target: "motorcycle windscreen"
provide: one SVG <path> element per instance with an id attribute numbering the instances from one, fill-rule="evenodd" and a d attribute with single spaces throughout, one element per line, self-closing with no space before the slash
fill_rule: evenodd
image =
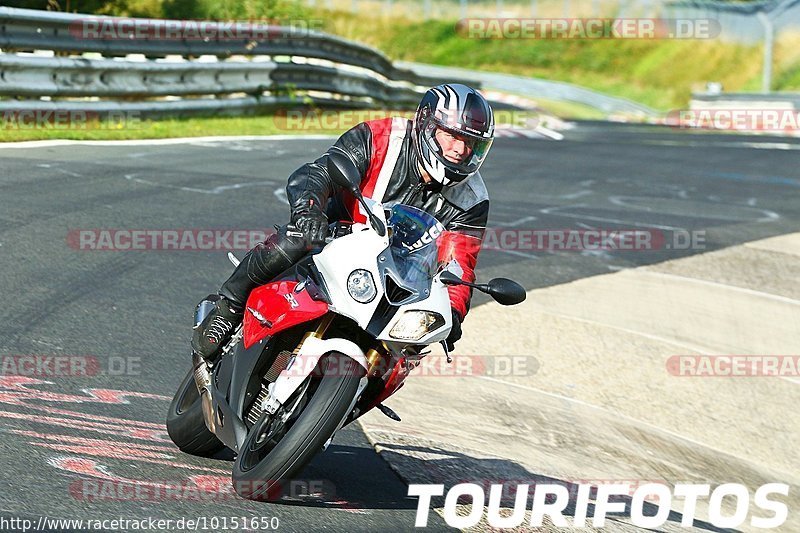
<path id="1" fill-rule="evenodd" d="M 438 239 L 445 227 L 433 216 L 417 208 L 401 204 L 392 207 L 388 225 L 391 229 L 390 245 L 388 250 L 391 261 L 384 261 L 381 271 L 388 301 L 394 305 L 410 303 L 427 297 L 433 278 L 438 270 Z"/>

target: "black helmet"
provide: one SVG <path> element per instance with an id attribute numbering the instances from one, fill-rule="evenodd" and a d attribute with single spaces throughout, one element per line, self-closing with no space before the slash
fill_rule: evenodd
<path id="1" fill-rule="evenodd" d="M 477 172 L 487 155 L 493 141 L 494 129 L 493 111 L 484 97 L 475 90 L 462 84 L 444 84 L 429 89 L 423 97 L 414 117 L 413 134 L 413 146 L 422 166 L 435 181 L 447 186 L 460 182 Z M 453 135 L 464 142 L 470 151 L 462 161 L 455 162 L 446 158 L 435 136 L 437 129 Z"/>

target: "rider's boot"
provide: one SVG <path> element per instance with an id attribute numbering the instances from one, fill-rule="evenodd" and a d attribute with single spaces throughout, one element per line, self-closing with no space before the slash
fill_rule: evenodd
<path id="1" fill-rule="evenodd" d="M 281 231 L 258 245 L 248 252 L 229 278 L 220 288 L 218 300 L 214 303 L 214 307 L 201 323 L 195 327 L 192 342 L 192 349 L 207 361 L 213 361 L 219 354 L 222 346 L 230 337 L 241 322 L 248 295 L 255 287 L 268 283 L 279 274 L 290 267 L 307 252 L 303 243 L 295 239 L 285 237 L 285 232 Z"/>
<path id="2" fill-rule="evenodd" d="M 214 306 L 201 323 L 195 326 L 191 344 L 194 351 L 207 361 L 213 361 L 219 354 L 221 347 L 231 336 L 242 320 L 243 313 L 242 308 L 226 298 L 217 296 Z"/>

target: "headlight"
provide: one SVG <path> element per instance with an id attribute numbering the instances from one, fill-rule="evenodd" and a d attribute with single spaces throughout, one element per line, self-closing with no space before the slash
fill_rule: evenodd
<path id="1" fill-rule="evenodd" d="M 395 339 L 416 341 L 420 339 L 429 333 L 441 327 L 445 324 L 444 318 L 438 313 L 426 311 L 406 311 L 389 332 L 389 336 Z"/>
<path id="2" fill-rule="evenodd" d="M 374 299 L 377 293 L 373 277 L 371 273 L 367 270 L 361 269 L 357 269 L 350 273 L 347 283 L 348 292 L 354 300 L 360 303 L 368 303 Z"/>

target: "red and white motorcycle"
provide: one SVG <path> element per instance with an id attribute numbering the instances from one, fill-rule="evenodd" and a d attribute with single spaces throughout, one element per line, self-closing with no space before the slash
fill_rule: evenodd
<path id="1" fill-rule="evenodd" d="M 400 418 L 381 402 L 397 391 L 424 353 L 425 346 L 446 340 L 452 323 L 447 284 L 465 284 L 489 294 L 501 304 L 512 305 L 525 300 L 525 289 L 509 279 L 497 278 L 486 284 L 467 284 L 451 271 L 458 266 L 438 264 L 437 236 L 444 230 L 442 224 L 430 215 L 414 207 L 398 204 L 385 211 L 382 204 L 363 198 L 357 186 L 358 174 L 348 161 L 332 158 L 328 166 L 330 177 L 356 195 L 368 217 L 368 224 L 337 223 L 334 237 L 320 252 L 308 255 L 275 280 L 252 291 L 246 303 L 243 321 L 212 366 L 195 356 L 195 369 L 187 374 L 170 405 L 166 426 L 173 442 L 186 453 L 209 456 L 227 447 L 237 453 L 232 475 L 233 486 L 239 495 L 252 499 L 274 499 L 280 496 L 283 484 L 299 473 L 317 453 L 327 448 L 337 430 L 375 407 L 396 421 Z M 198 305 L 195 322 L 200 323 L 214 304 L 206 299 Z"/>

